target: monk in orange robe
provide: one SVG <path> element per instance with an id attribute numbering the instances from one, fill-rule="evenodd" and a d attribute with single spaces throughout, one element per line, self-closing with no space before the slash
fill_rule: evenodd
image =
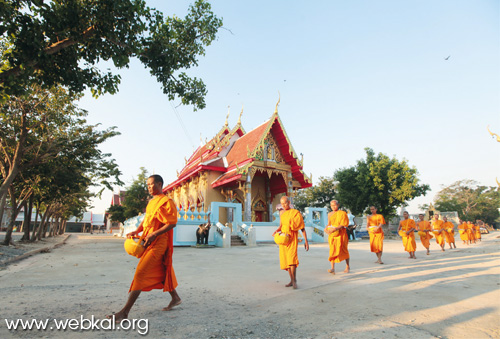
<path id="1" fill-rule="evenodd" d="M 346 212 L 339 210 L 339 204 L 337 200 L 332 200 L 331 203 L 332 212 L 329 214 L 327 227 L 325 229 L 325 233 L 329 234 L 328 242 L 330 246 L 329 256 L 329 260 L 331 264 L 331 269 L 327 269 L 329 273 L 335 274 L 335 263 L 338 263 L 344 260 L 346 261 L 346 268 L 343 273 L 349 273 L 350 269 L 349 260 L 350 258 L 348 250 L 348 244 L 349 238 L 347 232 L 347 228 L 349 224 L 349 219 Z"/>
<path id="2" fill-rule="evenodd" d="M 161 289 L 165 292 L 169 292 L 171 296 L 171 301 L 167 307 L 163 308 L 164 311 L 169 311 L 175 306 L 181 304 L 181 300 L 175 289 L 178 285 L 172 265 L 173 243 L 173 229 L 176 225 L 177 221 L 177 209 L 173 201 L 162 193 L 163 179 L 158 175 L 153 175 L 148 178 L 147 183 L 148 191 L 153 197 L 148 204 L 146 210 L 146 214 L 138 229 L 127 234 L 127 238 L 136 236 L 143 231 L 145 250 L 137 266 L 133 281 L 130 287 L 128 300 L 123 308 L 115 314 L 106 316 L 117 322 L 127 318 L 130 310 L 142 291 L 150 291 L 153 289 Z"/>
<path id="3" fill-rule="evenodd" d="M 419 221 L 417 224 L 418 231 L 422 245 L 426 248 L 428 256 L 430 253 L 429 246 L 430 248 L 430 239 L 432 239 L 433 238 L 431 226 L 429 222 L 424 220 L 424 214 L 419 214 Z"/>
<path id="4" fill-rule="evenodd" d="M 439 220 L 439 214 L 434 214 L 434 219 L 432 223 L 432 228 L 436 239 L 436 243 L 438 243 L 442 250 L 443 251 L 445 251 L 444 247 L 445 245 L 445 233 L 444 224 L 443 220 Z"/>
<path id="5" fill-rule="evenodd" d="M 374 206 L 370 206 L 371 215 L 367 216 L 367 226 L 370 237 L 370 250 L 376 254 L 377 258 L 376 263 L 383 264 L 382 260 L 381 260 L 383 249 L 384 232 L 383 231 L 382 226 L 385 225 L 385 220 L 383 216 L 377 213 L 377 208 Z"/>
<path id="6" fill-rule="evenodd" d="M 454 236 L 455 236 L 454 229 L 454 224 L 451 222 L 445 217 L 443 217 L 444 224 L 443 225 L 445 232 L 443 232 L 445 236 L 446 242 L 449 244 L 450 248 L 451 249 L 452 249 L 452 245 L 456 248 Z"/>
<path id="7" fill-rule="evenodd" d="M 281 232 L 289 235 L 292 241 L 287 245 L 279 245 L 280 265 L 280 269 L 288 271 L 291 280 L 289 284 L 285 285 L 287 287 L 292 287 L 297 290 L 296 270 L 299 263 L 297 251 L 298 245 L 298 231 L 301 230 L 305 241 L 305 250 L 308 251 L 309 247 L 306 230 L 302 216 L 299 211 L 295 209 L 291 209 L 288 197 L 283 196 L 280 201 L 284 211 L 280 217 L 280 225 L 277 230 L 273 234 L 273 238 L 276 233 Z"/>
<path id="8" fill-rule="evenodd" d="M 481 233 L 480 229 L 482 224 L 485 224 L 482 221 L 478 220 L 476 220 L 475 231 L 475 236 L 476 240 L 482 241 L 481 240 Z"/>
<path id="9" fill-rule="evenodd" d="M 467 231 L 467 223 L 464 221 L 459 221 L 459 226 L 458 226 L 460 238 L 463 242 L 463 244 L 467 244 L 468 245 L 470 241 L 469 238 Z"/>
<path id="10" fill-rule="evenodd" d="M 474 229 L 474 224 L 469 221 L 467 221 L 467 232 L 469 239 L 469 240 L 472 245 L 472 241 L 474 243 L 476 243 L 476 241 Z"/>
<path id="11" fill-rule="evenodd" d="M 409 215 L 407 211 L 404 211 L 403 214 L 404 220 L 400 221 L 398 229 L 398 233 L 402 236 L 403 244 L 405 251 L 409 252 L 410 259 L 416 259 L 415 250 L 416 252 L 416 244 L 414 232 L 416 228 L 416 225 L 414 219 L 409 219 Z"/>

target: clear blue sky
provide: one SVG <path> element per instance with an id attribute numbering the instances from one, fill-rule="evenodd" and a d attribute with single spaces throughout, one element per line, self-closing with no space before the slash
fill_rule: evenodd
<path id="1" fill-rule="evenodd" d="M 155 80 L 139 62 L 133 62 L 129 70 L 120 70 L 122 81 L 119 94 L 104 96 L 96 100 L 87 95 L 79 105 L 89 111 L 89 122 L 116 127 L 122 134 L 103 145 L 102 150 L 113 154 L 123 173 L 122 179 L 129 185 L 141 167 L 162 175 L 167 184 L 176 179 L 176 170 L 182 170 L 185 160 L 200 143 L 200 136 L 210 139 L 223 125 L 230 105 L 229 125 L 234 127 L 243 104 L 242 122 L 247 133 L 272 115 L 280 91 L 279 113 L 296 152 L 304 154 L 304 171 L 312 174 L 315 184 L 319 176 L 331 176 L 337 169 L 352 166 L 365 155 L 364 147 L 407 161 L 418 169 L 422 183 L 430 184 L 432 190 L 426 197 L 415 199 L 407 209 L 417 213 L 419 204 L 431 202 L 441 187 L 462 179 L 472 179 L 489 186 L 496 186 L 495 178 L 500 179 L 500 145 L 487 133 L 487 126 L 500 135 L 500 20 L 499 1 L 488 0 L 350 1 L 211 1 L 213 11 L 223 19 L 225 29 L 220 30 L 218 38 L 199 60 L 199 67 L 188 70 L 189 74 L 203 79 L 207 86 L 206 109 L 196 112 L 189 106 L 179 106 L 177 110 L 190 135 L 185 133 L 171 106 L 179 105 L 179 100 L 170 103 Z M 185 16 L 190 1 L 151 0 L 147 3 L 169 15 Z M 94 213 L 103 213 L 110 203 L 112 192 L 106 192 L 101 200 L 94 203 Z"/>

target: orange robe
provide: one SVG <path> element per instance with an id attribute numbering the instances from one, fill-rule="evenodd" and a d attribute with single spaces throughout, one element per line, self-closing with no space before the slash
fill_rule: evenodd
<path id="1" fill-rule="evenodd" d="M 372 226 L 376 226 L 385 224 L 385 220 L 383 216 L 379 214 L 370 215 L 367 222 L 367 227 L 369 232 L 370 238 L 370 248 L 371 252 L 378 253 L 383 251 L 383 244 L 384 234 L 382 228 L 377 230 L 373 231 L 368 227 Z"/>
<path id="2" fill-rule="evenodd" d="M 445 229 L 444 228 L 444 221 L 442 220 L 434 220 L 432 224 L 433 231 L 437 231 Z M 440 246 L 444 246 L 445 240 L 445 235 L 444 233 L 445 231 L 442 232 L 437 234 L 435 232 L 434 235 L 436 239 L 436 244 L 437 242 Z"/>
<path id="3" fill-rule="evenodd" d="M 329 261 L 333 261 L 334 263 L 338 263 L 346 259 L 349 259 L 348 244 L 348 237 L 347 233 L 346 228 L 341 228 L 338 235 L 330 234 L 328 240 L 330 246 L 329 257 Z M 349 223 L 349 220 L 346 212 L 342 211 L 337 211 L 329 215 L 328 225 L 335 227 L 342 226 L 348 227 Z"/>
<path id="4" fill-rule="evenodd" d="M 163 289 L 164 292 L 173 291 L 178 285 L 172 264 L 173 244 L 173 229 L 159 236 L 147 247 L 138 264 L 136 270 L 129 292 L 137 290 L 146 291 L 150 291 L 153 289 Z M 163 194 L 153 196 L 153 199 L 148 203 L 143 223 L 143 233 L 145 236 L 161 228 L 166 224 L 177 224 L 177 209 L 173 201 Z"/>
<path id="5" fill-rule="evenodd" d="M 297 252 L 298 244 L 298 231 L 304 228 L 304 222 L 301 214 L 298 210 L 294 209 L 289 209 L 282 214 L 280 218 L 281 232 L 290 235 L 291 240 L 290 244 L 286 246 L 282 245 L 279 246 L 280 266 L 281 270 L 288 270 L 290 266 L 298 266 L 299 264 L 298 256 Z"/>
<path id="6" fill-rule="evenodd" d="M 402 237 L 404 249 L 408 252 L 412 252 L 416 251 L 416 243 L 415 238 L 414 231 L 411 231 L 408 235 L 404 234 Z M 413 228 L 414 229 L 416 228 L 415 221 L 412 219 L 408 219 L 401 221 L 401 230 L 405 232 L 406 232 Z"/>
<path id="7" fill-rule="evenodd" d="M 471 242 L 474 241 L 475 243 L 474 224 L 471 223 L 470 225 L 468 222 L 467 227 L 467 231 L 468 237 Z"/>
<path id="8" fill-rule="evenodd" d="M 469 238 L 467 232 L 467 224 L 465 223 L 463 223 L 458 226 L 460 237 L 460 239 L 466 242 L 470 239 Z"/>
<path id="9" fill-rule="evenodd" d="M 480 240 L 481 238 L 480 226 L 478 225 L 476 225 L 475 228 L 475 238 Z"/>
<path id="10" fill-rule="evenodd" d="M 420 236 L 420 239 L 423 246 L 427 249 L 429 249 L 430 245 L 430 239 L 434 238 L 433 237 L 432 232 L 426 232 L 426 236 Z M 418 230 L 421 231 L 428 230 L 432 230 L 430 223 L 427 221 L 422 221 L 418 222 Z"/>
<path id="11" fill-rule="evenodd" d="M 446 231 L 446 233 L 442 232 L 445 234 L 446 241 L 448 244 L 455 243 L 454 235 L 455 237 L 454 229 L 454 225 L 452 222 L 448 221 L 449 222 L 444 223 L 444 227 Z"/>

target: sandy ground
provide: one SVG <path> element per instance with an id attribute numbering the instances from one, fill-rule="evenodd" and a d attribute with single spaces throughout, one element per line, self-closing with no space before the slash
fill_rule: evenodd
<path id="1" fill-rule="evenodd" d="M 427 256 L 418 241 L 417 260 L 408 259 L 400 240 L 386 240 L 384 246 L 383 265 L 375 264 L 375 255 L 369 252 L 368 241 L 350 242 L 352 273 L 343 274 L 344 263 L 337 264 L 337 275 L 328 274 L 328 248 L 326 244 L 312 245 L 308 253 L 303 247 L 299 249 L 298 289 L 284 288 L 289 274 L 279 270 L 278 249 L 276 245 L 263 245 L 252 248 L 176 248 L 174 252 L 174 266 L 179 282 L 178 292 L 183 300 L 182 304 L 170 312 L 159 311 L 170 301 L 169 295 L 158 290 L 142 294 L 128 317 L 134 319 L 147 319 L 148 337 L 155 338 L 500 338 L 500 231 L 483 236 L 481 243 L 465 247 L 458 239 L 457 249 L 440 252 L 435 242 L 431 243 L 431 255 Z M 0 338 L 136 338 L 145 330 L 145 320 L 139 323 L 143 330 L 65 330 L 7 330 L 6 320 L 24 319 L 53 320 L 90 318 L 103 319 L 105 315 L 122 308 L 138 260 L 124 253 L 123 240 L 101 235 L 73 234 L 64 245 L 47 253 L 41 253 L 0 269 Z"/>

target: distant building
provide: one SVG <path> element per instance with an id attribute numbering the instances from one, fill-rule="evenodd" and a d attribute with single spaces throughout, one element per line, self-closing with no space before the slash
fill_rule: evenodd
<path id="1" fill-rule="evenodd" d="M 111 221 L 109 217 L 109 213 L 105 212 L 105 217 L 106 231 L 111 233 L 116 232 L 120 232 L 123 226 L 121 222 Z M 123 202 L 125 198 L 126 191 L 121 190 L 119 193 L 113 194 L 110 207 L 111 206 L 122 206 Z"/>
<path id="2" fill-rule="evenodd" d="M 81 232 L 85 233 L 96 232 L 101 232 L 105 231 L 105 221 L 104 223 L 105 215 L 103 214 L 95 214 L 91 212 L 84 212 L 81 218 L 72 217 L 67 221 L 66 228 L 66 232 Z"/>

